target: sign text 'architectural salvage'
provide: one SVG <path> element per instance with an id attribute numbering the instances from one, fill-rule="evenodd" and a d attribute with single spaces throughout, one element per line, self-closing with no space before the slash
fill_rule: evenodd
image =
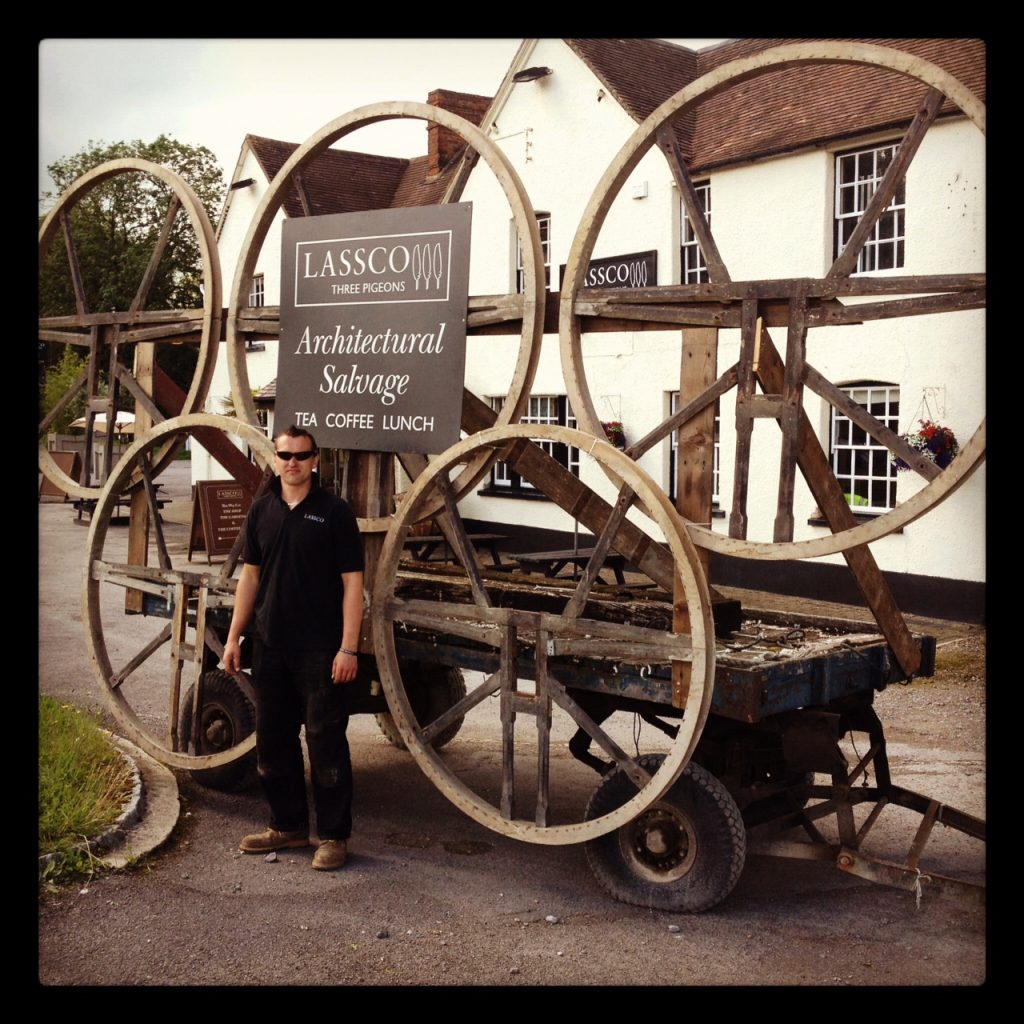
<path id="1" fill-rule="evenodd" d="M 471 203 L 287 219 L 283 226 L 281 325 L 276 406 L 279 425 L 296 424 L 312 431 L 322 447 L 383 451 L 439 452 L 459 440 L 465 359 Z"/>

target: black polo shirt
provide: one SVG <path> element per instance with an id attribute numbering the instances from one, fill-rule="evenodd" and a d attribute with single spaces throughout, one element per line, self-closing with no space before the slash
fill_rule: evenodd
<path id="1" fill-rule="evenodd" d="M 364 566 L 362 546 L 356 519 L 347 503 L 319 486 L 319 474 L 313 473 L 310 493 L 291 511 L 282 498 L 280 478 L 272 479 L 269 491 L 251 505 L 246 522 L 243 561 L 259 567 L 260 579 L 253 620 L 261 641 L 269 646 L 308 651 L 337 651 L 342 641 L 342 573 L 362 571 Z"/>

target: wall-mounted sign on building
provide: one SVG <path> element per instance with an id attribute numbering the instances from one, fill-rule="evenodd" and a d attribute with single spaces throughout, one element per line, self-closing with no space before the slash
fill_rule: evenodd
<path id="1" fill-rule="evenodd" d="M 632 254 L 594 259 L 589 262 L 582 288 L 638 288 L 653 287 L 657 285 L 657 254 L 656 249 Z M 560 285 L 564 278 L 565 264 L 560 266 Z"/>
<path id="2" fill-rule="evenodd" d="M 276 407 L 279 424 L 295 423 L 312 431 L 322 447 L 383 451 L 439 452 L 459 440 L 465 361 L 471 203 L 287 219 L 283 226 L 281 321 Z"/>

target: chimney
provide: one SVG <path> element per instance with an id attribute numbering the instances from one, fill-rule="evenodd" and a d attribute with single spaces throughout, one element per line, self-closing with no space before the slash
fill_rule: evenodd
<path id="1" fill-rule="evenodd" d="M 482 120 L 491 103 L 491 97 L 463 93 L 442 89 L 435 89 L 428 94 L 427 103 L 457 115 L 478 126 Z M 428 177 L 433 178 L 441 174 L 454 158 L 459 155 L 465 146 L 464 140 L 457 134 L 435 123 L 429 123 L 428 128 Z"/>

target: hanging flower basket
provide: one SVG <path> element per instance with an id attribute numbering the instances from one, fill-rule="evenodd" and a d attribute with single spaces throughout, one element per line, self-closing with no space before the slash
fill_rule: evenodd
<path id="1" fill-rule="evenodd" d="M 601 423 L 607 439 L 612 445 L 620 450 L 625 450 L 626 446 L 626 441 L 623 426 L 621 421 L 611 421 Z"/>
<path id="2" fill-rule="evenodd" d="M 937 425 L 929 420 L 920 420 L 920 429 L 914 433 L 901 435 L 901 439 L 942 469 L 947 468 L 959 452 L 959 445 L 954 433 L 950 428 Z M 898 471 L 911 469 L 904 460 L 894 455 L 891 460 Z"/>

